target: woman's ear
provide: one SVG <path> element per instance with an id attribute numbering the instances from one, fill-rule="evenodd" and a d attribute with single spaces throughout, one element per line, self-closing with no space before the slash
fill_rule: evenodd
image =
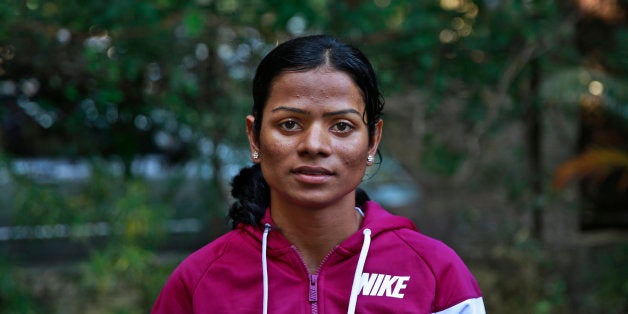
<path id="1" fill-rule="evenodd" d="M 381 139 L 383 130 L 383 120 L 381 119 L 375 123 L 375 130 L 370 140 L 369 153 L 369 155 L 374 156 L 376 155 Z"/>
<path id="2" fill-rule="evenodd" d="M 259 148 L 258 137 L 255 131 L 255 117 L 251 115 L 247 115 L 245 122 L 246 124 L 246 130 L 250 148 L 250 154 L 251 158 L 255 163 L 259 162 L 261 152 L 260 152 Z"/>

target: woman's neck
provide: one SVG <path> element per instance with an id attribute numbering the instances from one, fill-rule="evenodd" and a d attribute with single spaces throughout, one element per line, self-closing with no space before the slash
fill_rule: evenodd
<path id="1" fill-rule="evenodd" d="M 315 273 L 325 257 L 340 243 L 360 228 L 362 217 L 354 208 L 354 200 L 350 202 L 340 202 L 329 207 L 319 208 L 310 208 L 271 202 L 271 213 L 273 221 L 278 227 L 284 236 L 299 250 L 310 273 Z"/>

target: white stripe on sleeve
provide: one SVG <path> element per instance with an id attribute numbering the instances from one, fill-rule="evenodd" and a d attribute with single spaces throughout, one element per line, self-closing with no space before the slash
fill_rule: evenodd
<path id="1" fill-rule="evenodd" d="M 444 310 L 436 312 L 432 314 L 486 314 L 482 296 L 478 298 L 470 299 L 464 301 Z"/>

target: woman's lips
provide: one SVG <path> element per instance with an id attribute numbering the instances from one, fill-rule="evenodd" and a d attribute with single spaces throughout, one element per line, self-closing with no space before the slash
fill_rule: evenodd
<path id="1" fill-rule="evenodd" d="M 320 184 L 325 182 L 335 174 L 333 172 L 323 167 L 307 166 L 303 166 L 295 168 L 292 172 L 296 177 L 298 181 L 309 184 Z"/>

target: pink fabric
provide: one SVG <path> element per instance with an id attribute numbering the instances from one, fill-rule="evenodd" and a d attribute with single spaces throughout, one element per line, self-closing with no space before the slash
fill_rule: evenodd
<path id="1" fill-rule="evenodd" d="M 362 228 L 370 228 L 372 232 L 372 242 L 364 268 L 363 281 L 364 287 L 357 299 L 356 313 L 431 313 L 446 309 L 466 300 L 481 297 L 481 292 L 473 276 L 454 251 L 441 242 L 420 234 L 410 220 L 390 214 L 373 202 L 367 202 L 364 207 L 365 217 Z M 262 283 L 261 248 L 263 228 L 241 224 L 237 229 L 226 234 L 192 254 L 178 266 L 165 285 L 153 307 L 152 313 L 262 313 Z M 296 249 L 277 230 L 271 230 L 268 237 L 269 313 L 346 313 L 354 274 L 363 239 L 361 230 L 346 239 L 328 256 L 316 274 L 308 273 Z M 268 210 L 263 223 L 272 223 Z M 314 283 L 316 291 L 311 291 Z"/>

